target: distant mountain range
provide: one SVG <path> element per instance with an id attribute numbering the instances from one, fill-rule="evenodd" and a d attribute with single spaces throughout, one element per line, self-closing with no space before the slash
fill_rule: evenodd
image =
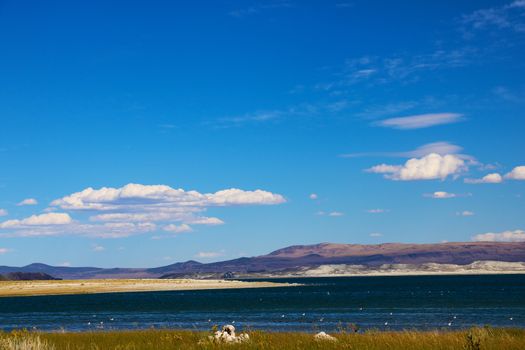
<path id="1" fill-rule="evenodd" d="M 480 261 L 503 262 L 525 262 L 525 242 L 452 242 L 454 243 L 420 244 L 389 243 L 374 245 L 344 244 L 324 243 L 313 245 L 300 245 L 283 248 L 262 256 L 246 257 L 225 261 L 210 263 L 202 263 L 195 261 L 181 262 L 155 268 L 107 268 L 85 267 L 59 267 L 36 263 L 21 267 L 0 266 L 0 274 L 19 272 L 43 273 L 57 278 L 68 279 L 118 278 L 179 278 L 183 277 L 202 278 L 218 278 L 305 275 L 305 271 L 314 270 L 330 265 L 332 271 L 335 266 L 345 266 L 346 270 L 353 266 L 359 266 L 359 270 L 368 269 L 375 271 L 389 265 L 399 265 L 422 266 L 426 264 L 437 264 L 468 265 Z"/>

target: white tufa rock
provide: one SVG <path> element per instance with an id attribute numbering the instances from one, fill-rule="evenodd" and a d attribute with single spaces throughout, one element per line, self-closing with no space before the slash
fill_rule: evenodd
<path id="1" fill-rule="evenodd" d="M 249 334 L 243 333 L 238 336 L 235 335 L 235 327 L 232 325 L 224 325 L 222 331 L 215 332 L 214 336 L 208 337 L 213 341 L 219 343 L 240 343 L 249 341 Z"/>
<path id="2" fill-rule="evenodd" d="M 314 339 L 317 341 L 329 341 L 334 342 L 338 339 L 322 331 L 314 335 Z"/>

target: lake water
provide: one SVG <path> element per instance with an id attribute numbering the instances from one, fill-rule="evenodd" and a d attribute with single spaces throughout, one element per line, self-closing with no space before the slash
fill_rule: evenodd
<path id="1" fill-rule="evenodd" d="M 117 293 L 109 294 L 0 298 L 0 329 L 33 328 L 44 330 L 67 330 L 80 331 L 106 329 L 174 328 L 208 330 L 215 324 L 231 323 L 240 329 L 257 329 L 279 331 L 333 331 L 352 322 L 362 329 L 398 330 L 403 329 L 454 329 L 487 325 L 502 327 L 516 327 L 525 328 L 525 275 L 486 276 L 443 276 L 307 278 L 284 280 L 306 284 L 301 287 L 200 291 Z"/>

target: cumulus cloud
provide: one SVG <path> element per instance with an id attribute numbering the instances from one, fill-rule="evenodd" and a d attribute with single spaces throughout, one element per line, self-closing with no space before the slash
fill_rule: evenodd
<path id="1" fill-rule="evenodd" d="M 173 224 L 169 224 L 169 225 L 163 227 L 163 230 L 167 232 L 176 233 L 192 232 L 192 228 L 189 225 L 185 224 L 177 225 Z"/>
<path id="2" fill-rule="evenodd" d="M 318 195 L 315 193 L 313 193 L 309 195 L 309 197 L 311 200 L 315 200 L 318 199 Z"/>
<path id="3" fill-rule="evenodd" d="M 40 226 L 59 225 L 63 225 L 70 224 L 72 221 L 71 217 L 66 213 L 47 213 L 45 214 L 37 215 L 33 215 L 27 218 L 19 220 L 8 220 L 0 223 L 0 228 L 13 228 L 29 226 Z"/>
<path id="4" fill-rule="evenodd" d="M 492 174 L 488 174 L 481 178 L 477 179 L 468 178 L 464 180 L 465 183 L 472 184 L 478 184 L 493 183 L 491 184 L 501 183 L 503 180 L 502 176 L 498 173 L 490 173 Z"/>
<path id="5" fill-rule="evenodd" d="M 8 215 L 8 211 L 4 209 L 0 209 L 0 216 L 6 216 Z"/>
<path id="6" fill-rule="evenodd" d="M 120 188 L 112 188 L 104 187 L 97 190 L 90 187 L 84 190 L 53 201 L 51 205 L 67 210 L 115 210 L 123 207 L 138 206 L 160 206 L 165 205 L 181 207 L 190 206 L 196 207 L 215 206 L 248 205 L 267 205 L 280 204 L 286 201 L 283 196 L 262 190 L 246 191 L 234 188 L 206 194 L 202 194 L 196 191 L 186 191 L 182 189 L 177 189 L 164 185 L 151 185 L 129 184 Z"/>
<path id="7" fill-rule="evenodd" d="M 17 205 L 20 206 L 37 205 L 38 203 L 38 201 L 36 199 L 32 198 L 27 198 L 18 203 Z"/>
<path id="8" fill-rule="evenodd" d="M 385 174 L 384 177 L 388 179 L 405 181 L 418 180 L 426 180 L 439 179 L 443 180 L 452 175 L 457 175 L 467 169 L 464 159 L 456 155 L 440 155 L 436 153 L 432 153 L 420 158 L 414 158 L 410 159 L 403 165 L 394 165 L 382 164 L 374 166 L 365 170 L 368 172 Z"/>
<path id="9" fill-rule="evenodd" d="M 525 166 L 517 166 L 510 172 L 505 175 L 505 178 L 515 180 L 525 180 Z"/>
<path id="10" fill-rule="evenodd" d="M 210 193 L 202 193 L 177 189 L 164 185 L 151 185 L 129 184 L 120 188 L 105 187 L 98 189 L 88 188 L 52 201 L 48 213 L 19 220 L 9 220 L 0 224 L 0 229 L 12 229 L 6 236 L 79 235 L 104 238 L 118 238 L 155 231 L 161 228 L 167 231 L 176 233 L 191 231 L 191 225 L 220 225 L 225 223 L 219 218 L 203 215 L 210 207 L 224 207 L 250 205 L 277 205 L 286 201 L 282 195 L 262 190 L 247 191 L 233 188 Z M 57 210 L 69 212 L 81 212 L 89 214 L 89 222 L 81 221 L 73 221 L 68 213 L 56 213 Z"/>
<path id="11" fill-rule="evenodd" d="M 479 234 L 472 237 L 472 241 L 478 241 L 501 242 L 525 242 L 525 231 L 521 230 L 516 230 L 512 231 L 505 231 L 498 233 L 489 233 Z"/>
<path id="12" fill-rule="evenodd" d="M 424 114 L 393 118 L 386 119 L 375 123 L 375 125 L 397 129 L 404 130 L 418 129 L 432 127 L 432 126 L 456 123 L 462 120 L 462 114 L 454 113 L 435 113 L 433 114 Z"/>

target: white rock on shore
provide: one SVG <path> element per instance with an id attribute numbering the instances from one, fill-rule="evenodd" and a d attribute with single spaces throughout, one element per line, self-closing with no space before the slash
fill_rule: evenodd
<path id="1" fill-rule="evenodd" d="M 338 339 L 322 331 L 314 335 L 314 339 L 317 341 L 329 341 L 334 342 Z"/>
<path id="2" fill-rule="evenodd" d="M 214 336 L 210 336 L 210 340 L 212 340 L 218 343 L 240 343 L 249 341 L 249 334 L 243 333 L 238 336 L 235 335 L 235 327 L 232 325 L 224 325 L 222 331 L 215 332 Z"/>

